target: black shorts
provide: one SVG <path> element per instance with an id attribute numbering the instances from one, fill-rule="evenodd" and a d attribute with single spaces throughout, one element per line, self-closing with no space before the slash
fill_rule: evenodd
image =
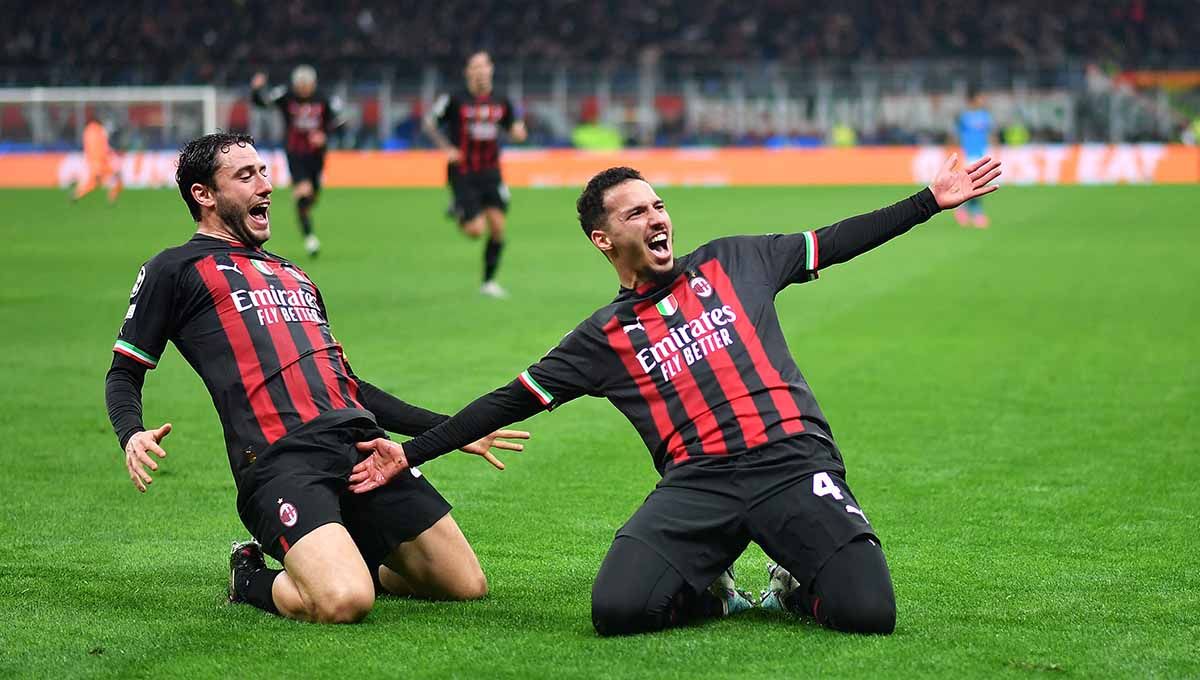
<path id="1" fill-rule="evenodd" d="M 718 575 L 734 562 L 752 540 L 759 544 L 771 559 L 787 568 L 806 590 L 821 567 L 836 551 L 860 536 L 877 536 L 845 481 L 842 463 L 835 449 L 816 437 L 800 436 L 734 456 L 691 461 L 670 470 L 617 535 L 635 538 L 655 549 L 697 591 L 707 588 Z"/>
<path id="2" fill-rule="evenodd" d="M 492 207 L 507 212 L 509 201 L 509 190 L 503 183 L 499 168 L 472 173 L 461 173 L 456 165 L 450 165 L 448 171 L 448 181 L 453 194 L 453 211 L 456 218 L 460 223 L 469 221 L 479 215 L 483 208 Z"/>
<path id="3" fill-rule="evenodd" d="M 262 545 L 265 552 L 281 562 L 289 549 L 308 533 L 325 524 L 338 523 L 345 526 L 374 575 L 378 567 L 399 544 L 413 539 L 450 512 L 451 506 L 417 470 L 404 473 L 385 486 L 361 495 L 348 491 L 348 480 L 352 467 L 365 456 L 355 448 L 355 443 L 387 435 L 370 419 L 359 418 L 354 420 L 288 435 L 263 453 L 246 473 L 248 484 L 239 497 L 239 514 L 245 526 Z"/>
<path id="4" fill-rule="evenodd" d="M 301 181 L 308 181 L 312 183 L 314 192 L 321 189 L 321 179 L 325 162 L 325 153 L 296 153 L 288 152 L 287 156 L 289 171 L 293 187 Z"/>

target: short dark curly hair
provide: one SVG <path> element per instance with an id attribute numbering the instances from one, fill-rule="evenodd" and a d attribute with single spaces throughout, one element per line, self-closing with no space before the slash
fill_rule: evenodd
<path id="1" fill-rule="evenodd" d="M 198 222 L 201 217 L 200 205 L 192 197 L 190 187 L 197 183 L 215 189 L 215 173 L 220 164 L 219 154 L 228 152 L 232 146 L 246 147 L 255 145 L 253 137 L 247 134 L 217 132 L 200 137 L 189 142 L 180 150 L 175 178 L 181 195 L 194 220 Z"/>
<path id="2" fill-rule="evenodd" d="M 645 181 L 640 172 L 633 168 L 621 166 L 609 168 L 597 174 L 590 179 L 577 201 L 576 205 L 579 222 L 584 233 L 588 238 L 593 230 L 602 228 L 607 214 L 607 210 L 604 204 L 605 193 L 610 189 L 628 180 L 640 180 Z"/>

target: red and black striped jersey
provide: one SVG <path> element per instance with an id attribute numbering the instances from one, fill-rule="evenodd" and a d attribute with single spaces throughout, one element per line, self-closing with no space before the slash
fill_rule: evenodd
<path id="1" fill-rule="evenodd" d="M 328 97 L 319 92 L 307 97 L 300 97 L 285 86 L 278 86 L 268 91 L 263 89 L 253 91 L 252 100 L 257 106 L 266 107 L 275 106 L 283 115 L 286 131 L 285 147 L 289 154 L 305 154 L 324 153 L 326 146 L 313 146 L 311 140 L 311 133 L 318 131 L 329 133 L 338 125 L 341 105 L 337 97 Z"/>
<path id="2" fill-rule="evenodd" d="M 571 332 L 552 351 L 510 383 L 475 400 L 451 418 L 403 445 L 409 465 L 418 465 L 467 444 L 496 429 L 584 395 L 605 396 L 637 427 L 661 474 L 681 463 L 741 453 L 756 447 L 799 436 L 813 436 L 833 442 L 832 432 L 787 347 L 774 306 L 775 295 L 787 285 L 815 280 L 818 269 L 848 261 L 928 220 L 941 209 L 929 188 L 891 205 L 814 230 L 789 235 L 741 236 L 716 240 L 679 259 L 668 281 L 620 292 L 614 301 L 598 310 Z"/>
<path id="3" fill-rule="evenodd" d="M 622 290 L 618 297 L 571 331 L 559 345 L 518 377 L 520 382 L 549 410 L 584 394 L 607 397 L 638 430 L 660 471 L 694 457 L 735 454 L 806 432 L 833 441 L 830 429 L 788 348 L 774 306 L 775 295 L 787 285 L 816 278 L 820 253 L 814 231 L 790 235 L 742 236 L 716 240 L 677 260 L 675 277 L 664 285 Z"/>
<path id="4" fill-rule="evenodd" d="M 170 340 L 205 383 L 221 420 L 233 473 L 241 486 L 243 468 L 269 445 L 323 414 L 322 423 L 332 424 L 358 417 L 372 417 L 360 400 L 358 382 L 331 332 L 321 293 L 301 268 L 267 251 L 198 234 L 183 245 L 163 251 L 142 266 L 131 294 L 130 305 L 113 351 L 148 368 L 154 368 Z"/>
<path id="5" fill-rule="evenodd" d="M 446 131 L 449 142 L 460 151 L 460 162 L 451 165 L 451 169 L 463 173 L 472 173 L 499 168 L 500 142 L 499 130 L 510 131 L 521 116 L 509 98 L 495 98 L 489 94 L 477 97 L 465 92 L 451 95 L 442 95 L 435 101 L 432 112 L 437 125 Z"/>

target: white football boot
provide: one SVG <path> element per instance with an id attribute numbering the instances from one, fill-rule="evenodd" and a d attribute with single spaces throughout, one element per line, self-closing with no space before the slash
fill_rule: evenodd
<path id="1" fill-rule="evenodd" d="M 762 609 L 777 611 L 791 611 L 785 604 L 785 600 L 789 598 L 800 586 L 799 582 L 784 568 L 780 565 L 772 563 L 767 563 L 767 570 L 769 577 L 769 587 L 761 593 L 759 604 Z"/>
<path id="2" fill-rule="evenodd" d="M 753 608 L 752 594 L 746 591 L 741 591 L 736 588 L 734 571 L 732 566 L 724 570 L 721 574 L 708 588 L 709 592 L 720 600 L 723 608 L 723 616 L 727 616 Z"/>
<path id="3" fill-rule="evenodd" d="M 504 299 L 508 297 L 508 292 L 493 279 L 482 284 L 480 291 L 482 295 L 496 299 Z"/>

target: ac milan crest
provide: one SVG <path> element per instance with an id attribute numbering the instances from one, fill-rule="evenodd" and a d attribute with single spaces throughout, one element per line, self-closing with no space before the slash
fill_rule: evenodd
<path id="1" fill-rule="evenodd" d="M 703 277 L 696 277 L 690 280 L 690 285 L 693 290 L 699 297 L 706 298 L 710 297 L 713 293 L 713 289 L 710 283 Z"/>
<path id="2" fill-rule="evenodd" d="M 279 519 L 284 526 L 289 528 L 295 525 L 298 520 L 298 512 L 294 505 L 288 502 L 283 502 L 279 508 Z"/>

